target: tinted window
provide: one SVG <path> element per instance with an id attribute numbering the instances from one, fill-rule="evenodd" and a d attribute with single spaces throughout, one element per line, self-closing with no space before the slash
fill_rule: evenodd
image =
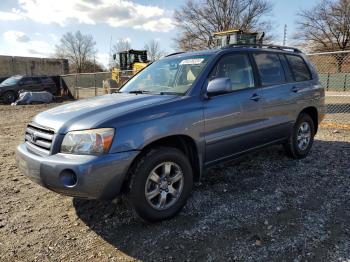
<path id="1" fill-rule="evenodd" d="M 283 55 L 279 55 L 279 57 L 283 67 L 285 73 L 285 77 L 287 82 L 294 82 L 293 74 L 292 73 L 290 69 L 289 64 L 285 56 Z"/>
<path id="2" fill-rule="evenodd" d="M 33 78 L 33 83 L 36 84 L 41 84 L 41 82 L 40 78 Z"/>
<path id="3" fill-rule="evenodd" d="M 216 78 L 229 77 L 232 83 L 232 90 L 238 90 L 246 88 L 254 87 L 254 79 L 253 72 L 248 56 L 243 54 L 236 54 L 232 55 L 223 56 L 210 75 L 210 79 Z"/>
<path id="4" fill-rule="evenodd" d="M 285 82 L 285 78 L 283 68 L 280 61 L 279 57 L 275 54 L 265 53 L 261 53 L 257 54 L 254 54 L 254 56 L 258 69 L 261 79 L 262 85 L 265 86 L 273 85 L 283 83 Z"/>
<path id="5" fill-rule="evenodd" d="M 311 75 L 309 70 L 306 65 L 304 61 L 300 56 L 290 55 L 286 55 L 288 61 L 294 76 L 295 81 L 306 81 L 311 79 Z"/>
<path id="6" fill-rule="evenodd" d="M 52 83 L 52 79 L 47 77 L 42 77 L 41 80 L 41 82 L 46 83 L 50 83 L 51 84 Z"/>
<path id="7" fill-rule="evenodd" d="M 32 84 L 33 82 L 31 77 L 26 77 L 27 78 L 23 78 L 21 81 L 22 84 Z"/>

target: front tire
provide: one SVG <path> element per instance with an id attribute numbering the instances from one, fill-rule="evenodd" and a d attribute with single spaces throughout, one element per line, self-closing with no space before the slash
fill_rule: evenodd
<path id="1" fill-rule="evenodd" d="M 5 92 L 2 96 L 2 99 L 5 104 L 10 104 L 16 101 L 16 95 L 15 93 L 11 91 L 9 91 Z"/>
<path id="2" fill-rule="evenodd" d="M 135 210 L 138 216 L 144 220 L 150 222 L 154 222 L 171 218 L 179 212 L 186 203 L 192 189 L 193 183 L 193 174 L 191 165 L 187 157 L 179 150 L 175 148 L 159 147 L 150 150 L 145 154 L 139 160 L 131 170 L 131 180 L 129 184 L 129 189 L 128 198 Z"/>
<path id="3" fill-rule="evenodd" d="M 298 118 L 296 123 L 294 126 L 290 136 L 288 140 L 284 145 L 287 155 L 295 159 L 301 159 L 306 157 L 311 149 L 314 139 L 315 132 L 315 128 L 314 123 L 312 119 L 309 114 L 302 113 Z"/>

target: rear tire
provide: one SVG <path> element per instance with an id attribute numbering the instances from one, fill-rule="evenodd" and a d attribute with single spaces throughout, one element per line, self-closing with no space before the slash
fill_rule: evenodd
<path id="1" fill-rule="evenodd" d="M 149 151 L 141 157 L 131 170 L 131 178 L 129 186 L 128 198 L 137 214 L 142 219 L 149 222 L 154 222 L 171 218 L 181 211 L 182 207 L 185 205 L 193 186 L 193 174 L 191 164 L 185 155 L 179 150 L 175 148 L 163 147 L 157 147 Z"/>
<path id="2" fill-rule="evenodd" d="M 16 92 L 10 91 L 5 92 L 2 96 L 2 99 L 5 104 L 10 104 L 16 101 L 16 97 L 17 97 L 15 93 Z"/>
<path id="3" fill-rule="evenodd" d="M 315 132 L 315 128 L 314 123 L 312 119 L 308 114 L 302 113 L 298 118 L 295 124 L 288 140 L 284 145 L 285 150 L 288 156 L 295 159 L 301 159 L 306 157 L 311 149 L 314 139 Z"/>

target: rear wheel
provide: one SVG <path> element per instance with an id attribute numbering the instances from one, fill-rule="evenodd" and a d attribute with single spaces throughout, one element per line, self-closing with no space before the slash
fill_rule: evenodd
<path id="1" fill-rule="evenodd" d="M 299 159 L 303 158 L 307 156 L 312 146 L 314 139 L 315 132 L 315 128 L 314 123 L 311 117 L 307 114 L 302 113 L 299 117 L 288 140 L 284 146 L 287 153 L 291 158 Z"/>
<path id="2" fill-rule="evenodd" d="M 193 178 L 192 169 L 189 161 L 185 155 L 179 150 L 174 148 L 159 147 L 151 150 L 140 159 L 132 169 L 132 175 L 128 197 L 136 212 L 142 219 L 151 222 L 167 219 L 176 215 L 184 206 L 193 186 Z"/>
<path id="3" fill-rule="evenodd" d="M 15 102 L 16 98 L 16 94 L 15 93 L 11 91 L 9 91 L 5 92 L 2 96 L 2 99 L 5 104 L 10 104 L 14 102 Z"/>

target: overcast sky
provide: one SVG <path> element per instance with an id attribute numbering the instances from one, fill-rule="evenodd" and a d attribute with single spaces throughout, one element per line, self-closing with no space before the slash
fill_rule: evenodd
<path id="1" fill-rule="evenodd" d="M 112 43 L 122 38 L 130 41 L 132 48 L 142 49 L 147 42 L 153 39 L 160 41 L 162 48 L 169 52 L 174 51 L 174 39 L 178 33 L 172 17 L 174 10 L 183 4 L 186 0 L 141 0 L 137 1 L 117 0 L 0 0 L 0 55 L 36 56 L 41 57 L 52 56 L 56 44 L 65 32 L 79 30 L 84 34 L 92 34 L 97 44 L 98 53 L 97 57 L 98 61 L 105 65 L 107 64 L 111 37 Z M 284 23 L 288 25 L 288 33 L 290 37 L 295 31 L 295 15 L 300 8 L 311 8 L 319 0 L 271 0 L 274 6 L 271 18 L 274 24 L 273 31 L 277 41 L 282 41 Z"/>

